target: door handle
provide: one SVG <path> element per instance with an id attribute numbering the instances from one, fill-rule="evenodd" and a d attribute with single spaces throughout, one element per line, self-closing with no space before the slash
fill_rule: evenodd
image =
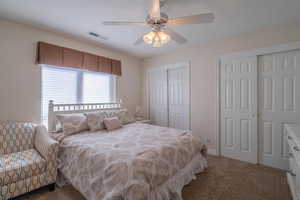
<path id="1" fill-rule="evenodd" d="M 258 114 L 252 114 L 252 118 L 256 118 L 255 117 L 259 118 L 260 115 Z"/>
<path id="2" fill-rule="evenodd" d="M 293 149 L 296 151 L 300 151 L 299 147 L 298 146 L 294 146 Z"/>

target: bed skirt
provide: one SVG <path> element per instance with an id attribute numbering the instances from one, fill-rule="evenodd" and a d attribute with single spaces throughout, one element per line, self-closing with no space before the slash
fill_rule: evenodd
<path id="1" fill-rule="evenodd" d="M 150 200 L 182 200 L 182 191 L 183 187 L 191 182 L 191 181 L 196 179 L 196 174 L 197 174 L 203 171 L 207 168 L 207 160 L 202 155 L 198 155 L 194 157 L 192 161 L 170 179 L 166 182 L 154 190 L 151 191 L 148 198 Z"/>

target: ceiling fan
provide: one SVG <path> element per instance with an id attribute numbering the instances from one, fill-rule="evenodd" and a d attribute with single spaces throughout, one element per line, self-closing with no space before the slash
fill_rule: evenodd
<path id="1" fill-rule="evenodd" d="M 172 30 L 169 26 L 176 26 L 188 24 L 195 24 L 210 23 L 214 21 L 214 13 L 205 13 L 197 15 L 188 16 L 170 19 L 169 19 L 167 14 L 161 12 L 161 8 L 165 5 L 166 1 L 162 2 L 159 0 L 151 0 L 151 7 L 150 14 L 148 14 L 144 22 L 139 22 L 117 21 L 107 21 L 103 22 L 103 25 L 108 25 L 113 26 L 118 25 L 141 26 L 147 26 L 151 27 L 152 31 L 140 37 L 134 44 L 135 45 L 141 44 L 143 41 L 155 47 L 159 47 L 169 42 L 171 39 L 180 44 L 184 44 L 187 40 L 184 37 Z"/>

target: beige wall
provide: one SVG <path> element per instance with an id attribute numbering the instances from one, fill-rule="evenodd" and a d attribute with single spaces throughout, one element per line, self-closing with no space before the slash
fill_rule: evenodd
<path id="1" fill-rule="evenodd" d="M 123 75 L 118 81 L 118 92 L 124 103 L 131 111 L 135 111 L 135 106 L 141 104 L 141 85 L 142 81 L 141 76 L 142 72 L 140 66 L 142 62 L 138 59 L 115 51 L 107 50 L 98 46 L 60 35 L 27 26 L 14 23 L 0 19 L 0 120 L 15 120 L 40 122 L 41 104 L 41 84 L 40 67 L 34 64 L 36 52 L 36 45 L 38 41 L 43 41 L 88 52 L 116 59 L 121 59 Z"/>
<path id="2" fill-rule="evenodd" d="M 294 41 L 300 41 L 300 23 L 293 23 L 291 24 L 279 25 L 257 31 L 250 33 L 246 33 L 233 37 L 217 41 L 211 42 L 207 44 L 184 49 L 175 52 L 160 56 L 146 59 L 143 61 L 144 70 L 149 67 L 155 67 L 167 64 L 189 61 L 191 62 L 191 109 L 192 121 L 191 121 L 193 133 L 202 136 L 203 138 L 211 140 L 209 147 L 213 149 L 216 147 L 216 143 L 217 125 L 216 127 L 217 111 L 217 67 L 218 57 L 222 55 L 234 52 L 249 50 L 281 44 Z"/>

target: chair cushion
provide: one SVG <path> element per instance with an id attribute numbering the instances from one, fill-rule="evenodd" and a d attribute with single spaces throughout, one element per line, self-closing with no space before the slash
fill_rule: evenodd
<path id="1" fill-rule="evenodd" d="M 43 158 L 41 156 L 36 150 L 32 149 L 21 152 L 13 153 L 4 155 L 3 157 L 0 157 L 0 186 L 6 185 L 9 184 L 37 175 L 44 173 L 46 170 L 46 160 Z"/>

